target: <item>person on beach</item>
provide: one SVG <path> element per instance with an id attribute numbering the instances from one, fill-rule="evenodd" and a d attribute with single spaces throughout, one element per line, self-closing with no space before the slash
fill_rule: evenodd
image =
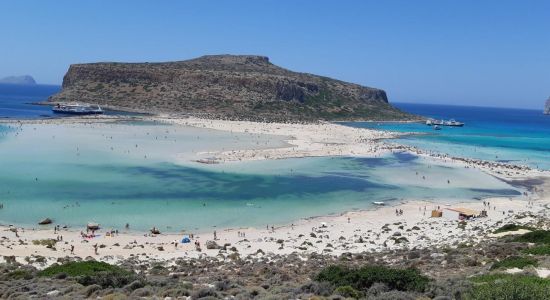
<path id="1" fill-rule="evenodd" d="M 71 245 L 70 248 L 70 253 L 73 254 L 74 254 L 74 245 Z"/>
<path id="2" fill-rule="evenodd" d="M 217 240 L 217 232 L 215 231 L 213 232 L 214 240 Z"/>

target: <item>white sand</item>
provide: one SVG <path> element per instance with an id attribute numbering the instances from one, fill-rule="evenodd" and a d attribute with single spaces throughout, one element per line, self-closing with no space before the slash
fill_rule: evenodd
<path id="1" fill-rule="evenodd" d="M 37 255 L 48 257 L 48 263 L 54 262 L 55 258 L 67 256 L 91 257 L 111 262 L 132 256 L 138 256 L 144 259 L 168 259 L 178 257 L 190 257 L 226 255 L 233 253 L 229 248 L 234 246 L 241 256 L 256 253 L 261 249 L 264 253 L 286 254 L 294 252 L 340 254 L 346 252 L 379 251 L 385 249 L 439 246 L 446 245 L 455 247 L 461 243 L 474 243 L 482 239 L 490 238 L 491 231 L 506 223 L 524 224 L 534 219 L 530 217 L 515 219 L 514 215 L 525 212 L 543 215 L 545 207 L 550 201 L 547 187 L 534 194 L 513 199 L 503 198 L 487 199 L 491 204 L 487 217 L 466 222 L 465 228 L 459 228 L 459 221 L 442 218 L 430 218 L 431 209 L 438 206 L 447 207 L 442 203 L 438 204 L 414 200 L 392 207 L 383 207 L 376 210 L 352 212 L 336 216 L 325 216 L 296 221 L 294 225 L 275 228 L 274 232 L 265 228 L 248 228 L 217 230 L 218 245 L 231 244 L 226 251 L 206 250 L 205 241 L 213 239 L 213 233 L 196 235 L 190 244 L 180 244 L 174 246 L 173 241 L 180 241 L 184 234 L 154 236 L 135 233 L 122 233 L 113 237 L 106 237 L 102 231 L 97 232 L 102 236 L 88 240 L 82 239 L 79 232 L 63 230 L 56 234 L 51 230 L 17 229 L 19 237 L 7 227 L 1 227 L 0 255 L 15 256 L 22 262 L 26 256 Z M 350 156 L 375 156 L 392 149 L 386 143 L 378 140 L 394 136 L 394 134 L 327 123 L 311 125 L 243 122 L 199 119 L 195 118 L 180 119 L 161 117 L 164 122 L 235 132 L 242 132 L 288 136 L 291 147 L 203 153 L 204 157 L 218 162 L 261 159 L 274 159 L 294 157 L 341 155 Z M 41 245 L 34 245 L 31 241 L 50 238 L 56 239 L 58 235 L 63 235 L 63 242 L 57 243 L 56 251 Z M 499 167 L 456 161 L 457 164 L 493 171 Z M 483 202 L 454 204 L 453 206 L 483 210 Z M 520 170 L 514 176 L 541 176 L 546 174 L 527 170 Z M 194 241 L 200 241 L 203 252 L 195 251 Z M 94 254 L 93 244 L 101 245 L 98 255 Z M 75 121 L 66 119 L 49 121 L 61 123 Z M 403 215 L 396 216 L 395 209 L 403 209 Z M 408 242 L 398 243 L 394 242 L 403 236 Z M 72 244 L 75 248 L 74 254 L 69 253 Z M 243 232 L 246 237 L 239 236 L 238 232 Z M 105 120 L 99 118 L 87 120 Z M 327 225 L 324 229 L 322 223 Z"/>
<path id="2" fill-rule="evenodd" d="M 240 255 L 254 254 L 261 249 L 264 253 L 285 254 L 294 252 L 340 254 L 346 252 L 378 251 L 386 249 L 443 246 L 457 247 L 460 243 L 472 244 L 487 238 L 491 238 L 491 231 L 508 222 L 525 224 L 534 219 L 527 217 L 515 220 L 513 216 L 523 212 L 543 213 L 548 199 L 534 201 L 533 206 L 524 200 L 512 200 L 505 198 L 495 198 L 488 200 L 492 205 L 488 211 L 488 217 L 467 221 L 464 229 L 459 228 L 459 221 L 430 217 L 431 209 L 439 205 L 427 202 L 412 201 L 392 207 L 384 207 L 374 210 L 351 212 L 337 216 L 326 216 L 300 220 L 294 224 L 275 228 L 274 232 L 265 228 L 246 228 L 218 230 L 216 242 L 220 245 L 228 243 L 235 247 Z M 80 232 L 63 230 L 54 235 L 53 230 L 18 229 L 18 239 L 8 227 L 1 227 L 0 255 L 5 256 L 15 255 L 19 261 L 23 261 L 25 256 L 38 255 L 50 258 L 49 263 L 54 262 L 55 258 L 67 256 L 92 257 L 96 259 L 113 262 L 134 255 L 144 259 L 158 259 L 163 260 L 180 257 L 197 257 L 201 255 L 216 256 L 220 254 L 226 256 L 234 251 L 207 250 L 205 246 L 206 241 L 213 240 L 213 233 L 196 234 L 191 244 L 178 244 L 177 248 L 173 245 L 173 241 L 180 241 L 183 234 L 166 234 L 155 235 L 123 232 L 113 237 L 106 237 L 102 229 L 96 233 L 101 236 L 88 240 L 80 237 Z M 63 236 L 63 242 L 58 243 L 55 250 L 49 249 L 41 245 L 33 245 L 32 240 L 49 239 L 56 239 L 59 235 Z M 448 207 L 463 207 L 479 210 L 483 209 L 483 203 L 463 203 L 450 206 L 439 204 L 443 210 Z M 105 248 L 99 248 L 98 256 L 94 254 L 93 244 L 105 245 Z M 200 241 L 202 248 L 202 253 L 194 249 L 194 241 Z M 395 238 L 405 237 L 409 242 L 395 244 Z M 403 209 L 403 215 L 396 216 L 395 209 Z M 69 252 L 71 244 L 75 247 L 74 255 Z M 239 237 L 238 232 L 244 233 L 246 237 Z M 387 223 L 388 231 L 382 230 Z M 162 245 L 165 251 L 158 251 Z"/>
<path id="3" fill-rule="evenodd" d="M 196 118 L 178 119 L 161 118 L 160 120 L 176 124 L 241 133 L 278 135 L 289 137 L 286 142 L 292 146 L 270 149 L 252 149 L 236 151 L 221 151 L 200 153 L 207 159 L 216 162 L 271 159 L 294 158 L 318 156 L 374 156 L 388 150 L 385 144 L 378 140 L 394 137 L 398 134 L 367 129 L 356 128 L 330 123 L 308 124 L 262 123 L 242 121 L 209 120 Z"/>

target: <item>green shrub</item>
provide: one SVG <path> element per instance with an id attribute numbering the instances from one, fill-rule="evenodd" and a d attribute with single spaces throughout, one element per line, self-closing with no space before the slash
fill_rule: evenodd
<path id="1" fill-rule="evenodd" d="M 527 254 L 540 255 L 550 255 L 550 245 L 540 245 L 535 247 L 523 250 L 523 252 Z"/>
<path id="2" fill-rule="evenodd" d="M 361 293 L 352 287 L 348 285 L 344 286 L 341 286 L 335 289 L 334 293 L 347 298 L 353 298 L 357 299 L 361 297 L 362 295 Z"/>
<path id="3" fill-rule="evenodd" d="M 403 269 L 397 269 L 380 266 L 367 266 L 357 269 L 352 269 L 341 266 L 329 266 L 322 270 L 316 277 L 316 281 L 326 281 L 331 283 L 335 286 L 348 286 L 361 291 L 365 291 L 377 282 L 384 283 L 391 289 L 406 291 L 424 291 L 429 281 L 428 277 L 421 275 L 419 271 L 413 268 Z"/>
<path id="4" fill-rule="evenodd" d="M 490 275 L 484 275 L 472 278 L 474 285 L 471 291 L 466 295 L 465 299 L 478 300 L 498 300 L 503 299 L 526 300 L 550 299 L 550 279 L 544 279 L 534 276 L 521 275 L 501 274 L 492 274 Z"/>
<path id="5" fill-rule="evenodd" d="M 88 285 L 97 284 L 105 288 L 108 287 L 121 287 L 131 282 L 135 281 L 137 277 L 135 273 L 125 270 L 117 266 L 103 262 L 91 261 L 85 261 L 81 262 L 70 262 L 60 265 L 53 265 L 39 272 L 38 276 L 51 277 L 61 274 L 65 274 L 71 277 L 76 277 L 78 282 L 83 285 Z"/>
<path id="6" fill-rule="evenodd" d="M 83 261 L 81 262 L 70 262 L 59 265 L 55 264 L 39 272 L 38 275 L 41 276 L 51 277 L 61 273 L 74 277 L 79 276 L 90 275 L 94 275 L 100 272 L 129 272 L 117 266 L 108 264 L 104 262 L 90 261 Z"/>
<path id="7" fill-rule="evenodd" d="M 512 231 L 516 231 L 522 229 L 528 230 L 532 231 L 536 229 L 533 228 L 528 226 L 513 224 L 507 224 L 503 226 L 494 231 L 494 233 L 499 233 Z"/>
<path id="8" fill-rule="evenodd" d="M 541 244 L 550 244 L 550 231 L 544 230 L 536 230 L 531 232 L 530 232 L 517 237 L 512 241 L 520 242 L 523 242 Z"/>
<path id="9" fill-rule="evenodd" d="M 16 279 L 14 280 L 21 279 L 26 279 L 26 280 L 34 278 L 33 277 L 33 275 L 29 270 L 19 269 L 8 273 L 7 277 L 10 279 Z"/>
<path id="10" fill-rule="evenodd" d="M 491 267 L 492 270 L 496 269 L 505 268 L 517 268 L 521 269 L 529 265 L 537 266 L 537 260 L 530 258 L 524 257 L 512 256 L 498 262 L 494 263 Z"/>

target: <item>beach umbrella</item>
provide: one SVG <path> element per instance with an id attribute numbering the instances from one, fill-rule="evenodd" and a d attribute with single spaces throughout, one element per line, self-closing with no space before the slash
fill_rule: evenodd
<path id="1" fill-rule="evenodd" d="M 189 237 L 190 236 L 184 236 L 181 241 L 181 243 L 190 243 L 191 241 Z"/>

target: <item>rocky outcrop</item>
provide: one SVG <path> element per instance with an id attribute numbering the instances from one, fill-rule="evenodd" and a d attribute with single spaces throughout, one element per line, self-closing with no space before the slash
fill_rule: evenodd
<path id="1" fill-rule="evenodd" d="M 138 111 L 201 115 L 233 119 L 276 120 L 398 120 L 409 119 L 414 117 L 391 106 L 384 91 L 377 89 L 305 73 L 293 72 L 272 64 L 267 57 L 243 55 L 211 55 L 185 61 L 160 63 L 96 63 L 71 65 L 64 78 L 62 91 L 48 99 L 53 102 L 78 101 Z"/>
<path id="2" fill-rule="evenodd" d="M 544 110 L 544 114 L 550 115 L 550 97 L 549 97 L 546 102 L 545 105 Z"/>
<path id="3" fill-rule="evenodd" d="M 9 84 L 28 85 L 36 85 L 36 83 L 33 77 L 29 75 L 25 75 L 23 76 L 10 76 L 0 79 L 0 83 L 3 84 Z"/>

